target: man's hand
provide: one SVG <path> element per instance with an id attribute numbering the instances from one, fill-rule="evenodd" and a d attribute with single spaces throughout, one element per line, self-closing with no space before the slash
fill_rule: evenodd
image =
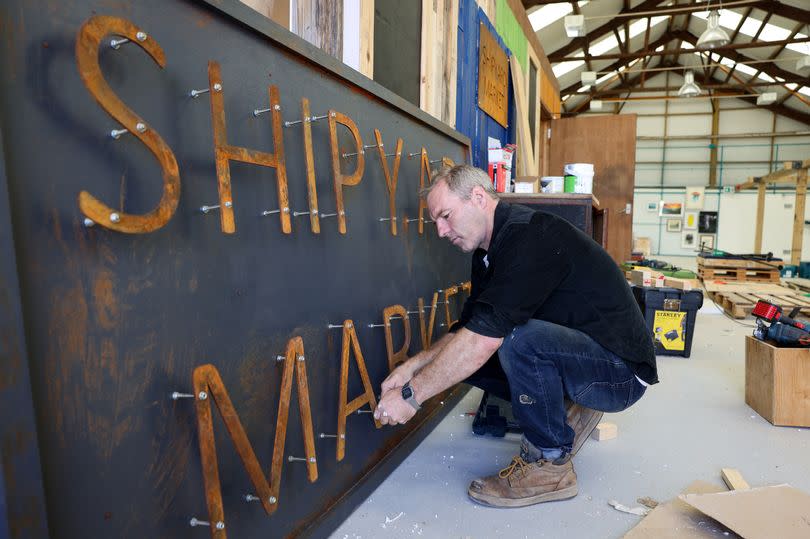
<path id="1" fill-rule="evenodd" d="M 391 425 L 404 424 L 416 414 L 416 409 L 402 398 L 400 387 L 395 387 L 384 392 L 377 407 L 374 412 L 374 418 L 378 420 L 384 425 Z M 396 369 L 392 374 L 396 373 Z"/>
<path id="2" fill-rule="evenodd" d="M 396 388 L 400 388 L 410 381 L 413 376 L 412 370 L 407 362 L 396 367 L 382 383 L 381 388 L 382 395 L 386 393 L 390 390 Z"/>

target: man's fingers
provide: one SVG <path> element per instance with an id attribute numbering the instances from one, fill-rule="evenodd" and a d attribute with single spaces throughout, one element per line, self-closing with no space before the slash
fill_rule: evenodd
<path id="1" fill-rule="evenodd" d="M 388 417 L 388 413 L 380 406 L 378 405 L 373 414 L 375 419 L 378 420 L 382 420 L 384 424 Z"/>

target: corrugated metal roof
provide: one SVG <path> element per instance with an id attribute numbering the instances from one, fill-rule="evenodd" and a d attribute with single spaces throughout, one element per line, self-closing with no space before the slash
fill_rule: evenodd
<path id="1" fill-rule="evenodd" d="M 797 69 L 797 60 L 810 53 L 810 3 L 806 0 L 730 0 L 723 2 L 697 2 L 690 0 L 597 0 L 574 2 L 553 2 L 546 0 L 524 0 L 530 20 L 558 78 L 566 112 L 587 111 L 587 102 L 609 91 L 614 95 L 617 88 L 626 88 L 631 94 L 645 91 L 645 84 L 656 72 L 642 73 L 642 69 L 672 70 L 679 75 L 687 68 L 695 69 L 697 78 L 705 84 L 709 95 L 735 93 L 748 96 L 740 98 L 755 102 L 758 92 L 778 92 L 777 103 L 767 106 L 773 111 L 810 124 L 810 82 L 806 71 Z M 706 27 L 709 9 L 720 9 L 720 26 L 731 38 L 729 45 L 710 53 L 698 53 L 693 50 Z M 565 34 L 564 17 L 575 13 L 585 15 L 586 35 L 582 38 L 570 38 Z M 583 90 L 580 78 L 583 71 L 598 71 L 597 85 Z M 666 10 L 691 8 L 702 10 L 686 13 L 667 13 Z M 771 46 L 750 46 L 759 43 L 776 42 Z M 678 51 L 664 55 L 661 51 Z"/>

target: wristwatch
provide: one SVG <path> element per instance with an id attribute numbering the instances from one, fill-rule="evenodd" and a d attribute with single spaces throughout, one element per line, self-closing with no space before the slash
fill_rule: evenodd
<path id="1" fill-rule="evenodd" d="M 409 381 L 402 387 L 401 392 L 402 398 L 418 411 L 421 408 L 414 395 L 414 393 Z"/>

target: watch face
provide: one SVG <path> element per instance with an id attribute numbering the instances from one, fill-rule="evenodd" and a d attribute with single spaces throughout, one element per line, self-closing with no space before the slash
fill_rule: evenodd
<path id="1" fill-rule="evenodd" d="M 402 397 L 407 400 L 413 396 L 413 392 L 412 388 L 408 386 L 404 386 L 402 389 Z"/>

